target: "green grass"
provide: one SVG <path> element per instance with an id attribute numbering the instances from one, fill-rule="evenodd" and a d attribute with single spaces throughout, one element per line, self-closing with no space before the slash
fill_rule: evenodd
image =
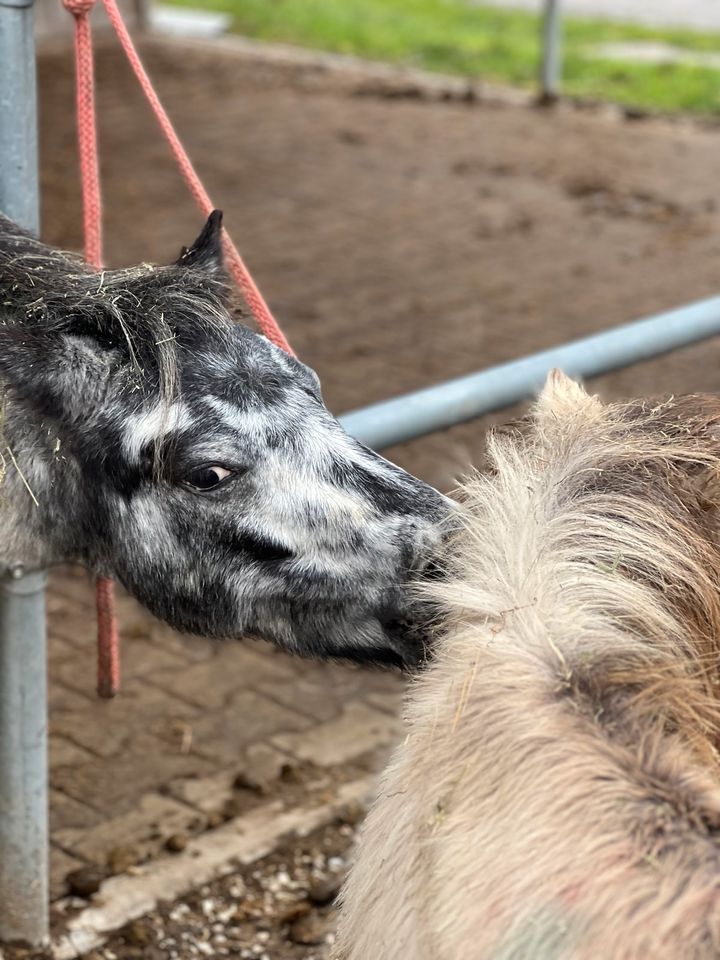
<path id="1" fill-rule="evenodd" d="M 485 78 L 526 87 L 535 86 L 539 53 L 539 18 L 531 13 L 500 10 L 459 0 L 203 0 L 169 0 L 178 5 L 223 11 L 233 15 L 233 30 L 253 38 L 285 42 L 454 74 Z M 588 48 L 596 44 L 617 41 L 661 41 L 693 51 L 720 52 L 720 34 L 700 33 L 678 29 L 653 29 L 604 21 L 564 18 L 564 92 L 569 95 L 608 100 L 647 109 L 720 114 L 720 72 L 710 68 L 684 64 L 658 65 L 593 59 L 587 56 Z"/>

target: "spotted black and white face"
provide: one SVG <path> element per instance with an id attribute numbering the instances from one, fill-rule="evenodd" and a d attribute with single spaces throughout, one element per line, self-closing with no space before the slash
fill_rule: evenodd
<path id="1" fill-rule="evenodd" d="M 219 263 L 219 220 L 214 220 L 176 265 L 105 276 L 97 310 L 50 326 L 43 345 L 46 356 L 51 335 L 57 360 L 48 372 L 24 329 L 23 360 L 13 376 L 16 389 L 33 387 L 35 404 L 61 438 L 63 461 L 52 486 L 67 499 L 70 524 L 56 524 L 68 554 L 114 576 L 155 615 L 179 629 L 212 637 L 259 636 L 296 653 L 413 665 L 423 658 L 427 611 L 412 599 L 412 585 L 434 569 L 449 503 L 434 490 L 350 438 L 323 404 L 317 376 L 308 368 L 226 315 Z M 88 282 L 76 281 L 86 293 Z"/>
<path id="2" fill-rule="evenodd" d="M 165 412 L 160 405 L 141 408 L 125 420 L 120 439 L 125 489 L 112 506 L 114 567 L 123 582 L 155 614 L 182 629 L 219 636 L 251 634 L 267 638 L 294 652 L 413 662 L 423 653 L 406 623 L 415 619 L 407 588 L 432 562 L 440 542 L 439 522 L 447 509 L 439 494 L 351 439 L 325 408 L 315 373 L 244 327 L 235 327 L 229 340 L 200 343 L 181 369 L 180 397 Z M 153 467 L 160 448 L 165 461 L 164 479 L 158 484 Z"/>

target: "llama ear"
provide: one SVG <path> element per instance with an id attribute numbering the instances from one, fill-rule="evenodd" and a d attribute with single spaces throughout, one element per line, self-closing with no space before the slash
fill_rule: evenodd
<path id="1" fill-rule="evenodd" d="M 180 256 L 176 262 L 176 265 L 204 270 L 212 275 L 224 274 L 224 268 L 222 246 L 222 211 L 214 210 L 210 215 L 201 233 L 189 248 L 183 248 Z"/>
<path id="2" fill-rule="evenodd" d="M 588 411 L 601 409 L 601 404 L 597 397 L 588 394 L 581 384 L 569 377 L 559 369 L 554 369 L 549 372 L 544 386 L 538 398 L 536 410 L 541 414 L 550 414 L 557 417 L 562 415 L 576 412 L 584 408 Z"/>
<path id="3" fill-rule="evenodd" d="M 60 424 L 70 425 L 91 419 L 93 412 L 99 408 L 106 396 L 112 372 L 117 363 L 117 353 L 103 349 L 91 338 L 44 330 L 40 331 L 14 326 L 0 325 L 0 378 L 13 397 L 25 404 L 42 417 Z"/>

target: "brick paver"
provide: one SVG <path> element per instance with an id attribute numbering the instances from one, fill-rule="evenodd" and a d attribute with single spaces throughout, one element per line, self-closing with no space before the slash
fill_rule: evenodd
<path id="1" fill-rule="evenodd" d="M 398 676 L 341 665 L 314 663 L 287 657 L 267 645 L 255 642 L 219 644 L 178 635 L 152 618 L 124 593 L 117 598 L 121 617 L 123 684 L 119 697 L 108 703 L 95 698 L 95 628 L 93 586 L 82 571 L 63 569 L 52 574 L 48 598 L 50 644 L 49 665 L 52 873 L 51 893 L 54 899 L 67 892 L 66 874 L 88 864 L 115 872 L 163 853 L 169 836 L 191 836 L 223 820 L 238 781 L 266 794 L 284 765 L 307 762 L 326 767 L 365 754 L 391 741 L 402 682 Z"/>

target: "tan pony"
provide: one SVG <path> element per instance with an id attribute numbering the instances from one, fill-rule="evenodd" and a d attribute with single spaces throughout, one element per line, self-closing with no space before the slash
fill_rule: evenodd
<path id="1" fill-rule="evenodd" d="M 720 401 L 709 396 L 604 405 L 561 374 L 553 373 L 526 426 L 489 439 L 490 471 L 466 485 L 466 529 L 459 539 L 453 576 L 437 592 L 452 612 L 448 631 L 437 642 L 437 659 L 411 689 L 407 706 L 407 735 L 385 774 L 379 799 L 370 813 L 345 893 L 338 948 L 344 960 L 707 960 L 720 957 L 720 798 L 718 673 L 720 638 Z"/>

